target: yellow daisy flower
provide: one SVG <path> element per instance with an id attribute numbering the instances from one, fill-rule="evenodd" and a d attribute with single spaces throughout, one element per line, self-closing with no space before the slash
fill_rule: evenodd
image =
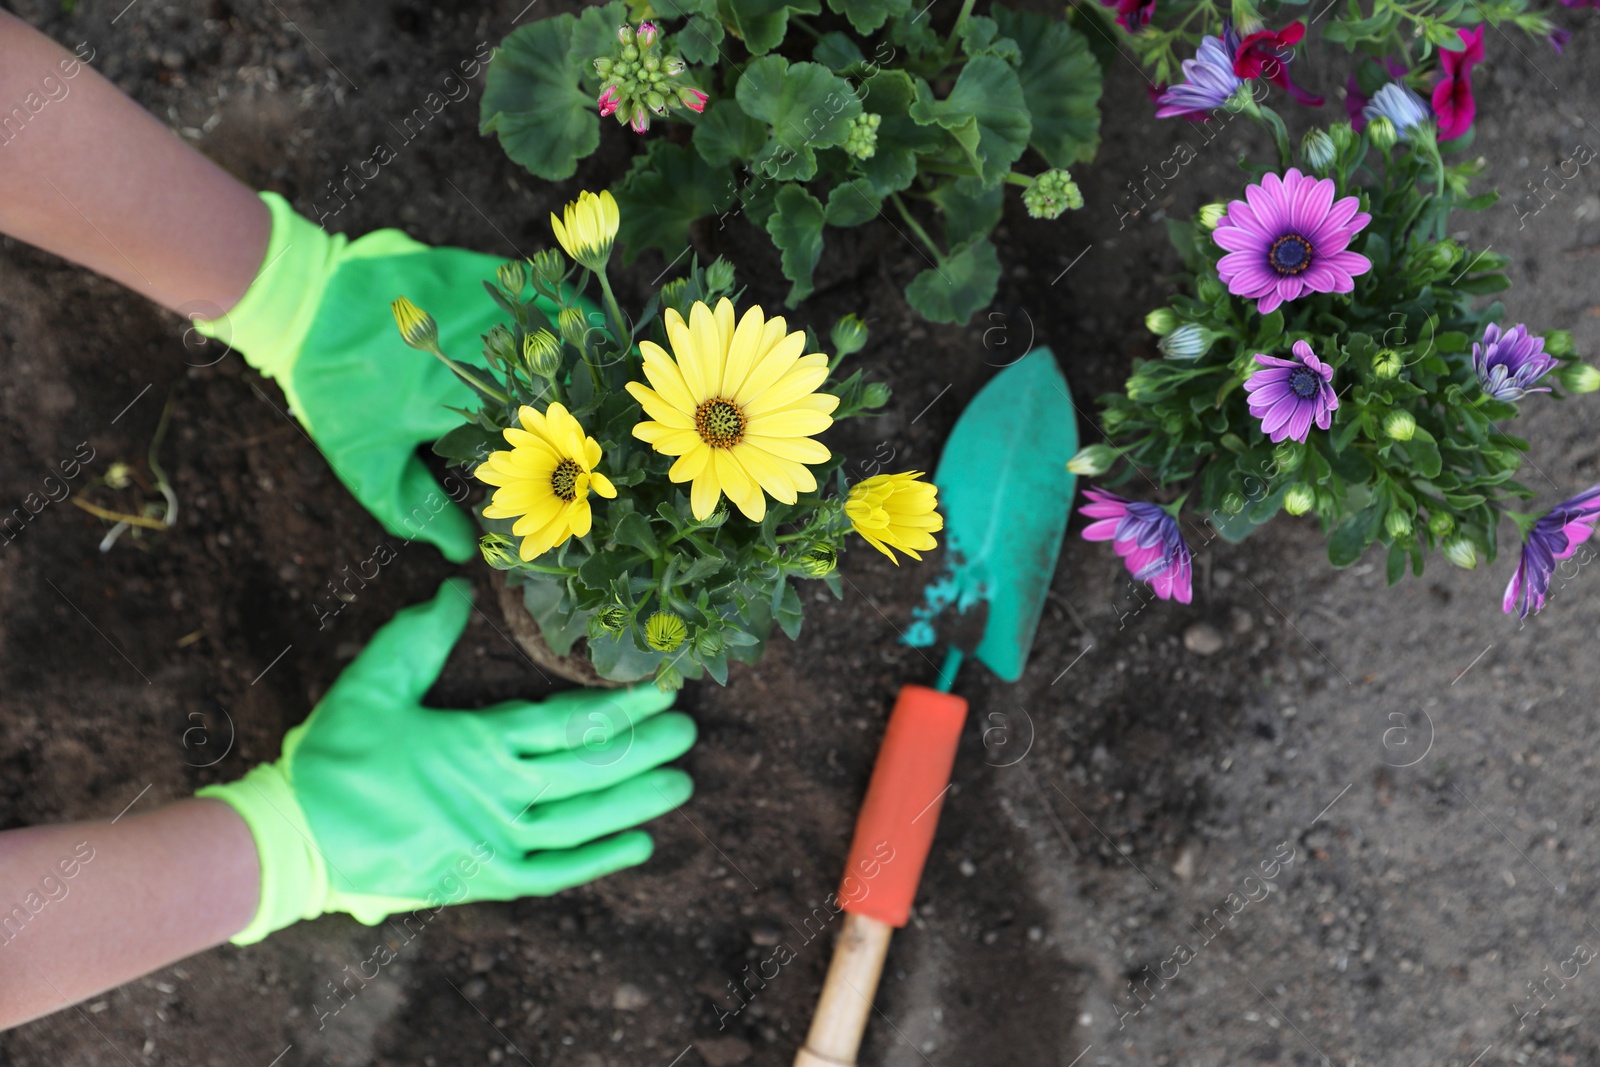
<path id="1" fill-rule="evenodd" d="M 530 561 L 575 536 L 584 536 L 591 530 L 592 514 L 588 498 L 590 491 L 607 498 L 616 497 L 616 489 L 606 477 L 595 470 L 603 454 L 595 438 L 586 436 L 579 423 L 562 404 L 553 401 L 544 414 L 524 405 L 519 410 L 521 429 L 509 426 L 503 433 L 512 450 L 494 452 L 474 473 L 479 480 L 498 487 L 483 513 L 487 518 L 514 518 L 513 534 L 522 538 L 519 554 L 522 561 Z"/>
<path id="2" fill-rule="evenodd" d="M 898 565 L 898 560 L 891 549 L 897 549 L 920 561 L 919 551 L 933 550 L 937 543 L 932 534 L 943 528 L 943 519 L 937 512 L 937 489 L 932 483 L 917 481 L 925 476 L 923 472 L 875 475 L 851 487 L 844 510 L 855 531 Z"/>
<path id="3" fill-rule="evenodd" d="M 560 245 L 572 259 L 581 265 L 597 272 L 604 268 L 609 258 L 620 221 L 618 207 L 611 193 L 604 190 L 597 195 L 586 190 L 579 193 L 578 200 L 564 205 L 564 220 L 552 213 L 550 217 L 553 232 Z"/>
<path id="4" fill-rule="evenodd" d="M 691 507 L 695 519 L 703 521 L 712 515 L 723 494 L 751 521 L 761 521 L 766 513 L 766 496 L 793 505 L 799 492 L 816 490 L 817 483 L 806 465 L 826 462 L 832 453 L 811 437 L 828 429 L 840 398 L 816 391 L 828 377 L 828 357 L 823 353 L 804 354 L 805 333 L 787 331 L 783 317 L 766 318 L 760 307 L 750 307 L 736 325 L 733 304 L 724 297 L 714 311 L 701 301 L 692 306 L 688 323 L 672 308 L 663 316 L 673 356 L 649 340 L 640 344 L 648 386 L 634 381 L 626 385 L 651 421 L 639 422 L 632 433 L 664 455 L 679 457 L 668 473 L 672 482 L 691 482 Z"/>

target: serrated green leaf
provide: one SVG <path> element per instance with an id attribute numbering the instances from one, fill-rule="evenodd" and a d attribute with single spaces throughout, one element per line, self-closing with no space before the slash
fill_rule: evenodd
<path id="1" fill-rule="evenodd" d="M 881 70 L 860 85 L 860 94 L 864 110 L 881 116 L 874 156 L 854 164 L 879 197 L 907 188 L 915 178 L 918 168 L 917 156 L 922 153 L 934 152 L 946 143 L 946 137 L 936 128 L 918 123 L 910 117 L 909 110 L 917 95 L 912 77 L 901 70 Z"/>
<path id="2" fill-rule="evenodd" d="M 489 66 L 480 107 L 480 133 L 497 135 L 506 154 L 539 178 L 560 182 L 574 175 L 578 161 L 592 153 L 599 144 L 599 117 L 595 102 L 580 84 L 584 71 L 569 59 L 577 20 L 568 14 L 524 24 L 505 38 Z"/>
<path id="3" fill-rule="evenodd" d="M 637 512 L 628 512 L 615 526 L 612 537 L 617 543 L 642 550 L 654 558 L 658 552 L 658 541 L 647 517 Z"/>
<path id="4" fill-rule="evenodd" d="M 697 123 L 693 135 L 694 145 L 704 159 L 715 167 L 755 157 L 768 140 L 767 126 L 751 117 L 734 101 L 724 99 L 711 103 Z"/>
<path id="5" fill-rule="evenodd" d="M 767 222 L 766 227 L 775 244 L 782 252 L 782 267 L 785 277 L 793 283 L 786 300 L 787 306 L 793 307 L 811 293 L 813 272 L 823 246 L 822 231 L 825 217 L 823 205 L 798 184 L 786 184 L 779 189 L 775 201 L 775 210 Z"/>
<path id="6" fill-rule="evenodd" d="M 857 178 L 839 183 L 830 191 L 825 210 L 827 224 L 842 227 L 858 226 L 876 217 L 881 211 L 883 198 L 872 191 L 866 179 Z"/>
<path id="7" fill-rule="evenodd" d="M 926 82 L 916 82 L 916 98 L 909 111 L 911 118 L 925 125 L 936 124 L 950 133 L 987 184 L 998 184 L 1027 147 L 1032 127 L 1018 74 L 1003 60 L 993 55 L 981 55 L 968 60 L 946 100 L 936 100 Z"/>
<path id="8" fill-rule="evenodd" d="M 694 64 L 709 64 L 720 58 L 722 44 L 726 35 L 722 22 L 713 15 L 695 14 L 687 21 L 682 29 L 672 36 L 672 43 L 678 53 L 686 62 Z"/>
<path id="9" fill-rule="evenodd" d="M 813 51 L 812 59 L 837 72 L 842 72 L 864 61 L 865 57 L 856 41 L 847 34 L 839 31 L 831 31 L 822 35 Z"/>
<path id="10" fill-rule="evenodd" d="M 621 208 L 620 235 L 626 262 L 631 262 L 643 248 L 658 248 L 670 258 L 679 254 L 688 242 L 689 226 L 698 218 L 721 211 L 731 205 L 735 191 L 728 170 L 712 167 L 692 148 L 658 139 L 651 141 L 647 153 L 635 157 L 631 172 L 612 190 Z"/>
<path id="11" fill-rule="evenodd" d="M 859 34 L 866 36 L 875 33 L 888 18 L 904 15 L 910 10 L 910 0 L 829 0 L 829 7 L 835 12 L 846 16 Z"/>
<path id="12" fill-rule="evenodd" d="M 908 286 L 905 293 L 907 300 L 922 316 L 930 321 L 965 325 L 974 312 L 988 305 L 993 299 L 1000 275 L 1000 265 L 995 248 L 986 238 L 968 246 L 956 249 L 937 267 L 922 271 Z"/>
<path id="13" fill-rule="evenodd" d="M 1032 123 L 1029 141 L 1052 167 L 1065 167 L 1092 159 L 1099 144 L 1100 111 L 1098 105 L 1102 91 L 1102 72 L 1084 36 L 1066 23 L 1035 12 L 1015 12 L 996 4 L 991 11 L 1002 33 L 1016 40 L 1023 50 L 1018 75 Z"/>
<path id="14" fill-rule="evenodd" d="M 770 139 L 755 159 L 755 165 L 770 176 L 784 180 L 809 181 L 817 172 L 815 149 L 841 145 L 848 136 L 851 120 L 860 114 L 863 107 L 849 83 L 818 63 L 806 62 L 791 64 L 781 56 L 766 56 L 747 65 L 734 94 L 744 113 L 770 125 Z"/>
<path id="15" fill-rule="evenodd" d="M 821 0 L 720 0 L 719 11 L 723 20 L 731 25 L 753 55 L 762 56 L 776 48 L 785 39 L 790 15 L 815 15 L 821 12 Z"/>
<path id="16" fill-rule="evenodd" d="M 998 23 L 992 18 L 985 16 L 970 16 L 963 25 L 960 32 L 962 51 L 970 57 L 985 54 L 995 55 L 1014 67 L 1021 62 L 1021 51 L 1016 40 L 1002 34 Z"/>
<path id="17" fill-rule="evenodd" d="M 944 213 L 947 244 L 952 247 L 970 243 L 988 235 L 999 221 L 1004 207 L 1004 187 L 1002 183 L 987 187 L 978 178 L 964 178 L 956 181 L 947 181 L 936 187 L 929 195 Z"/>

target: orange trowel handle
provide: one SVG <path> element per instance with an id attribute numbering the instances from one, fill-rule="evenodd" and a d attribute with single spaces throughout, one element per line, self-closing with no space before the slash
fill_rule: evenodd
<path id="1" fill-rule="evenodd" d="M 901 690 L 887 728 L 858 820 L 838 898 L 847 912 L 805 1047 L 798 1054 L 794 1067 L 854 1067 L 893 929 L 906 924 L 936 829 L 967 710 L 966 699 L 920 686 L 906 686 Z"/>

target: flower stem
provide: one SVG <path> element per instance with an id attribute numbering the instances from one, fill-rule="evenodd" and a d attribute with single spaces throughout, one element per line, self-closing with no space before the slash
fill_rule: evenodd
<path id="1" fill-rule="evenodd" d="M 938 263 L 942 265 L 947 258 L 939 249 L 937 245 L 912 215 L 898 194 L 890 194 L 892 199 L 905 222 L 912 231 L 932 253 Z"/>
<path id="2" fill-rule="evenodd" d="M 1003 180 L 1008 183 L 1017 185 L 1026 188 L 1032 185 L 1035 180 L 1034 176 L 1027 175 L 1014 171 L 1010 171 L 1005 176 Z"/>
<path id="3" fill-rule="evenodd" d="M 503 403 L 510 403 L 510 399 L 505 392 L 490 384 L 486 383 L 463 365 L 458 363 L 446 355 L 436 347 L 431 352 L 438 358 L 460 378 L 483 393 Z"/>
<path id="4" fill-rule="evenodd" d="M 948 65 L 954 58 L 961 32 L 970 16 L 975 4 L 975 0 L 964 0 L 963 5 L 951 29 L 943 58 L 942 65 Z"/>

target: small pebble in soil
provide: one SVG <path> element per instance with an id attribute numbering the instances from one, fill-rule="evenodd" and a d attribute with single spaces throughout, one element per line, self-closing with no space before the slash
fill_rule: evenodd
<path id="1" fill-rule="evenodd" d="M 618 985 L 614 991 L 611 1000 L 613 1008 L 620 1011 L 634 1012 L 642 1009 L 649 1004 L 650 998 L 648 994 L 635 984 L 624 982 Z"/>
<path id="2" fill-rule="evenodd" d="M 1188 626 L 1183 635 L 1183 643 L 1188 650 L 1198 655 L 1209 656 L 1221 651 L 1224 646 L 1224 640 L 1220 632 L 1208 623 L 1198 622 Z"/>
<path id="3" fill-rule="evenodd" d="M 958 868 L 961 874 L 966 877 L 973 877 L 977 872 L 977 868 L 969 859 L 963 859 L 959 864 Z"/>

